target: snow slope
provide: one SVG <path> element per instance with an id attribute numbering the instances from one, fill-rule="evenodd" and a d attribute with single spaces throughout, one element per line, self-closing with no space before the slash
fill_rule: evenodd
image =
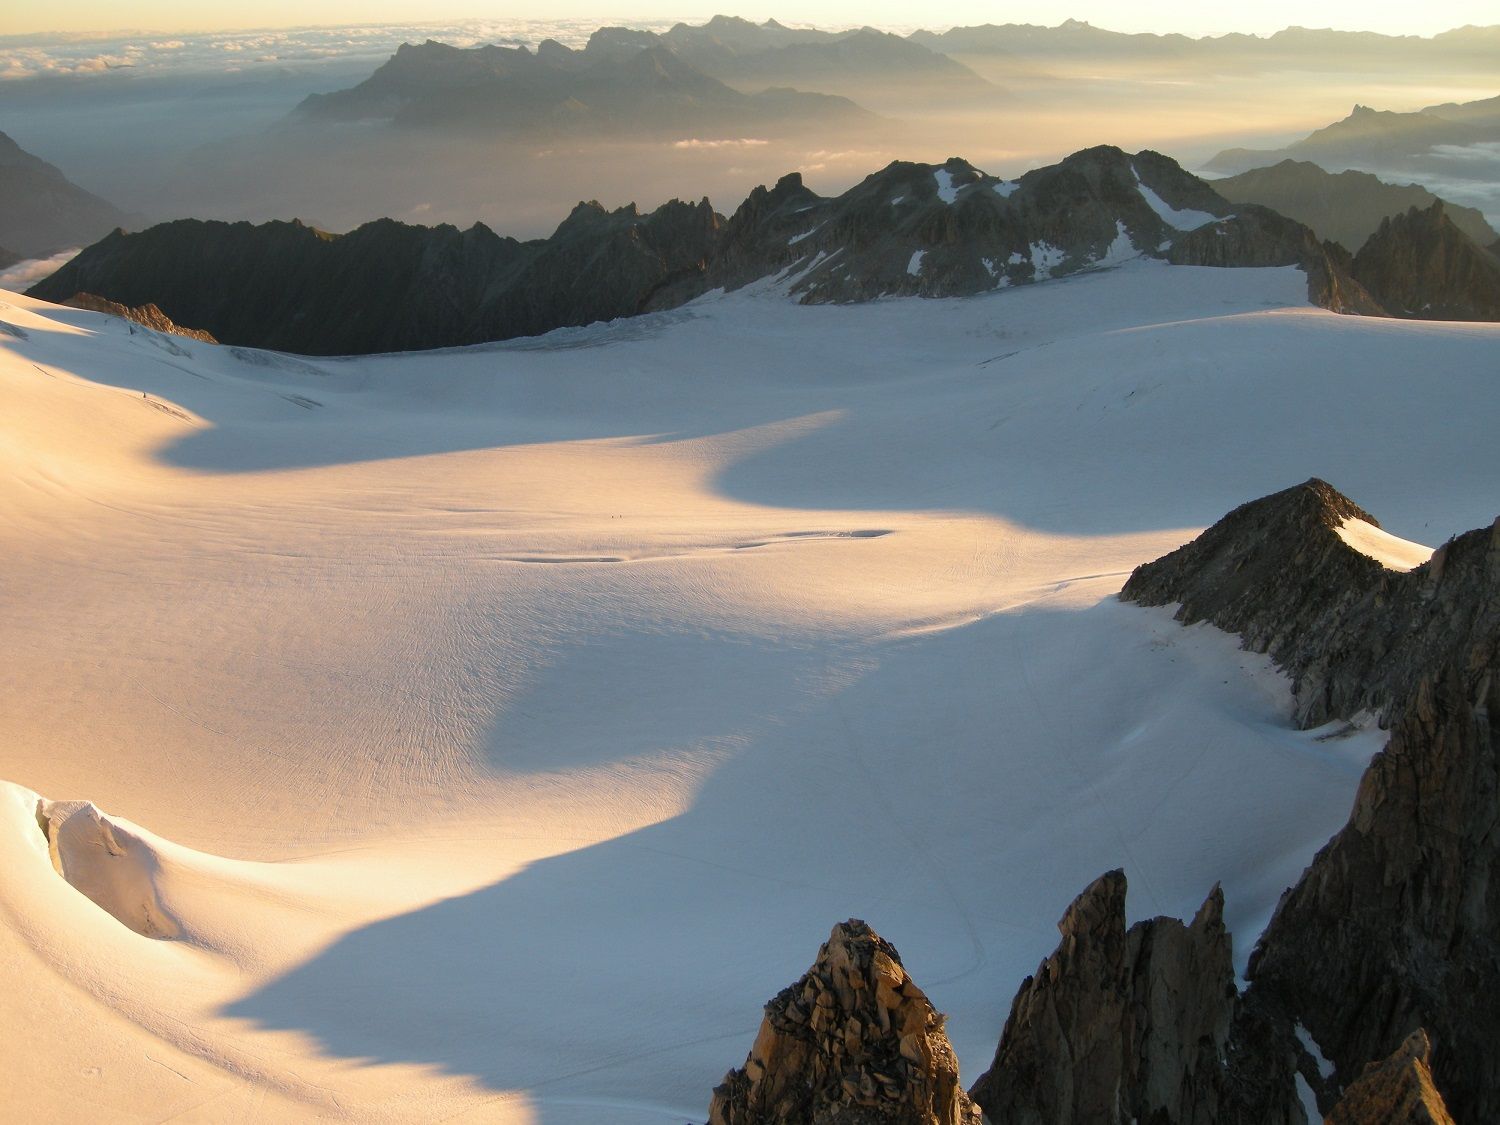
<path id="1" fill-rule="evenodd" d="M 748 1050 L 763 1002 L 807 967 L 833 922 L 858 915 L 893 942 L 949 1024 L 967 1079 L 986 1067 L 1015 987 L 1057 941 L 1053 923 L 1076 892 L 1107 867 L 1126 867 L 1136 915 L 1189 912 L 1221 880 L 1241 954 L 1314 850 L 1341 824 L 1378 730 L 1329 739 L 1289 729 L 1286 681 L 1229 637 L 1114 600 L 1125 575 L 1244 501 L 1318 474 L 1376 513 L 1391 535 L 1430 544 L 1495 517 L 1500 329 L 1343 317 L 1308 308 L 1296 270 L 1199 270 L 1136 260 L 1116 269 L 970 299 L 798 307 L 768 288 L 708 297 L 678 311 L 485 348 L 319 362 L 159 338 L 104 317 L 0 293 L 0 933 L 0 1080 L 20 1112 L 113 1121 L 702 1121 L 711 1088 Z"/>

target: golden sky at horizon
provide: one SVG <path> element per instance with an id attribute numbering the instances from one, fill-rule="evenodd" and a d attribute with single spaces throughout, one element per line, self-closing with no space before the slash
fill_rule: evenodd
<path id="1" fill-rule="evenodd" d="M 597 19 L 601 24 L 678 18 L 695 24 L 721 12 L 760 21 L 773 17 L 785 23 L 836 27 L 868 24 L 895 29 L 1015 22 L 1054 25 L 1071 16 L 1113 30 L 1215 35 L 1233 31 L 1266 34 L 1290 25 L 1426 35 L 1468 24 L 1500 24 L 1500 11 L 1492 0 L 1442 0 L 1420 5 L 1335 0 L 1313 5 L 1297 0 L 1264 0 L 1253 7 L 1216 5 L 1192 8 L 1162 0 L 1073 0 L 1062 6 L 1046 0 L 1012 0 L 1004 3 L 958 0 L 933 8 L 882 0 L 809 0 L 793 5 L 747 7 L 726 0 L 695 8 L 676 0 L 645 4 L 598 0 L 562 4 L 503 3 L 463 0 L 425 8 L 406 0 L 323 0 L 314 4 L 292 0 L 225 0 L 207 5 L 198 0 L 139 0 L 123 10 L 115 0 L 78 0 L 63 6 L 24 0 L 0 16 L 0 35 L 140 29 L 166 32 L 391 23 L 424 23 L 466 19 L 509 20 Z"/>

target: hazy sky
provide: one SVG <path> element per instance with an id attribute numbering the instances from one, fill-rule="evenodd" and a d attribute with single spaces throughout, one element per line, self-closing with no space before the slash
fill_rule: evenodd
<path id="1" fill-rule="evenodd" d="M 1421 4 L 1370 3 L 1366 0 L 1330 0 L 1312 5 L 1303 0 L 1264 0 L 1254 5 L 1183 5 L 1173 0 L 1006 0 L 960 0 L 925 6 L 891 0 L 800 0 L 796 3 L 761 3 L 749 6 L 729 0 L 693 7 L 676 0 L 633 4 L 617 0 L 565 0 L 561 3 L 525 0 L 509 3 L 485 3 L 481 0 L 445 0 L 421 4 L 408 0 L 216 0 L 139 0 L 123 7 L 115 0 L 74 0 L 66 5 L 12 0 L 0 16 L 0 35 L 55 31 L 86 31 L 122 29 L 188 30 L 423 21 L 471 18 L 502 19 L 597 17 L 601 23 L 676 17 L 698 23 L 719 11 L 760 21 L 770 16 L 786 22 L 832 26 L 871 24 L 899 29 L 921 26 L 937 29 L 966 24 L 1017 22 L 1055 24 L 1067 15 L 1120 31 L 1177 31 L 1197 35 L 1236 31 L 1265 33 L 1291 25 L 1425 35 L 1463 25 L 1500 23 L 1496 0 L 1434 0 Z"/>

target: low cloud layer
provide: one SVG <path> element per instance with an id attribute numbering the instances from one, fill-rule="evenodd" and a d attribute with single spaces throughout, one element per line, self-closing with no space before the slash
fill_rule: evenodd
<path id="1" fill-rule="evenodd" d="M 26 260 L 0 271 L 0 289 L 15 292 L 22 292 L 59 269 L 79 253 L 80 249 L 75 248 L 63 251 L 49 258 Z"/>

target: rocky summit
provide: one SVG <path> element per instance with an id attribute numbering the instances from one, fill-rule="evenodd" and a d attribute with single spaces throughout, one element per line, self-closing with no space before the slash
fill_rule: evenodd
<path id="1" fill-rule="evenodd" d="M 905 971 L 896 949 L 858 919 L 836 925 L 807 974 L 767 1003 L 760 1030 L 743 1067 L 729 1072 L 712 1094 L 709 1125 L 979 1125 L 981 1116 L 960 1085 L 957 1061 L 944 1030 L 944 1019 Z"/>
<path id="2" fill-rule="evenodd" d="M 1126 877 L 1114 870 L 1097 879 L 1073 902 L 1057 926 L 1063 938 L 1058 948 L 1022 986 L 1012 1005 L 992 1067 L 972 1086 L 971 1095 L 991 1122 L 1044 1122 L 1054 1125 L 1127 1125 L 1131 1122 L 1211 1123 L 1222 1120 L 1226 1095 L 1222 1058 L 1228 1045 L 1236 998 L 1230 937 L 1223 924 L 1223 896 L 1216 886 L 1189 926 L 1173 918 L 1157 918 L 1125 928 Z"/>
<path id="3" fill-rule="evenodd" d="M 1328 1125 L 1452 1125 L 1453 1120 L 1433 1081 L 1430 1064 L 1431 1044 L 1426 1032 L 1417 1030 L 1390 1057 L 1370 1064 L 1345 1093 L 1327 1118 Z"/>
<path id="4" fill-rule="evenodd" d="M 1408 571 L 1395 570 L 1355 548 L 1339 531 L 1350 526 L 1379 529 L 1378 520 L 1324 481 L 1316 479 L 1239 507 L 1191 542 L 1157 561 L 1139 567 L 1125 584 L 1121 598 L 1144 605 L 1177 605 L 1176 618 L 1185 624 L 1207 621 L 1241 637 L 1244 648 L 1269 654 L 1292 677 L 1298 725 L 1315 726 L 1370 710 L 1389 721 L 1412 696 L 1423 675 L 1496 643 L 1500 624 L 1500 526 L 1468 532 L 1440 548 L 1427 562 Z"/>
<path id="5" fill-rule="evenodd" d="M 1425 209 L 1412 208 L 1402 214 L 1386 219 L 1353 258 L 1350 271 L 1390 315 L 1422 319 L 1495 321 L 1500 318 L 1500 261 L 1453 224 L 1442 201 L 1437 201 Z"/>
<path id="6" fill-rule="evenodd" d="M 859 302 L 887 296 L 953 297 L 1059 278 L 1145 256 L 1187 265 L 1303 267 L 1313 301 L 1344 312 L 1378 311 L 1334 254 L 1301 225 L 1258 208 L 1235 208 L 1165 155 L 1093 148 L 1012 181 L 1002 181 L 955 157 L 938 166 L 896 161 L 836 198 L 818 197 L 794 174 L 754 191 L 727 220 L 708 205 L 672 201 L 649 213 L 581 203 L 550 238 L 521 243 L 485 228 L 415 227 L 384 219 L 337 236 L 293 222 L 255 225 L 179 220 L 132 235 L 116 231 L 30 291 L 54 302 L 84 291 L 134 307 L 152 302 L 174 321 L 199 326 L 227 343 L 319 354 L 365 353 L 470 344 L 527 335 L 679 305 L 710 290 L 772 279 L 804 303 Z"/>

